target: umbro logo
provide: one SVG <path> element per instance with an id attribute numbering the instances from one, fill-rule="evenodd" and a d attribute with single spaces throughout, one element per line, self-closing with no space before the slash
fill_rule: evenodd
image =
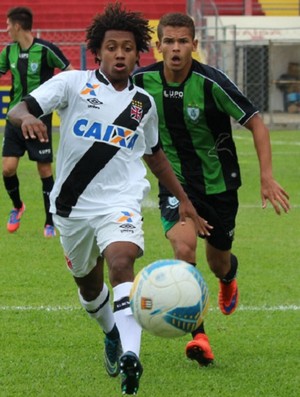
<path id="1" fill-rule="evenodd" d="M 136 227 L 130 224 L 126 223 L 127 224 L 122 224 L 119 226 L 121 230 L 121 233 L 134 233 L 134 229 L 136 229 Z"/>
<path id="2" fill-rule="evenodd" d="M 90 105 L 87 107 L 91 108 L 95 108 L 98 109 L 101 107 L 99 106 L 103 104 L 103 102 L 102 102 L 96 98 L 87 98 L 87 102 L 88 101 Z"/>

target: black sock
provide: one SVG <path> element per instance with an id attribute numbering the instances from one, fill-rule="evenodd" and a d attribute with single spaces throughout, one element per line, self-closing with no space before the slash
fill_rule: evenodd
<path id="1" fill-rule="evenodd" d="M 12 201 L 14 208 L 20 209 L 22 206 L 22 202 L 20 197 L 19 186 L 19 181 L 17 176 L 16 174 L 10 177 L 4 176 L 3 175 L 3 179 L 6 190 L 8 194 Z"/>
<path id="2" fill-rule="evenodd" d="M 107 338 L 111 340 L 114 340 L 119 339 L 119 332 L 117 327 L 116 324 L 115 324 L 111 331 L 108 333 L 106 333 Z"/>
<path id="3" fill-rule="evenodd" d="M 238 261 L 236 256 L 232 254 L 231 255 L 231 259 L 230 257 L 231 263 L 231 268 L 229 272 L 226 275 L 221 281 L 225 283 L 229 283 L 236 277 L 238 265 Z"/>
<path id="4" fill-rule="evenodd" d="M 205 334 L 204 326 L 204 322 L 202 322 L 198 328 L 192 332 L 193 339 L 197 334 Z"/>
<path id="5" fill-rule="evenodd" d="M 41 178 L 42 184 L 43 195 L 44 205 L 46 215 L 46 219 L 45 224 L 51 225 L 53 226 L 52 214 L 49 212 L 50 206 L 50 202 L 49 197 L 54 184 L 54 181 L 53 176 L 52 176 L 45 178 Z"/>

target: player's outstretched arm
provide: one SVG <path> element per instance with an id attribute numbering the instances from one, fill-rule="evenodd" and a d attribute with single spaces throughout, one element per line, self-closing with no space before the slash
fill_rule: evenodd
<path id="1" fill-rule="evenodd" d="M 289 198 L 288 194 L 273 177 L 272 170 L 272 158 L 270 138 L 269 131 L 259 115 L 255 115 L 244 125 L 252 132 L 255 146 L 259 161 L 260 171 L 261 194 L 262 204 L 262 208 L 266 208 L 268 199 L 269 200 L 278 216 L 282 210 L 287 213 L 290 209 Z"/>
<path id="2" fill-rule="evenodd" d="M 179 212 L 180 216 L 180 221 L 183 225 L 187 217 L 191 218 L 194 222 L 198 233 L 205 236 L 209 236 L 212 228 L 205 219 L 199 217 L 196 210 L 189 199 L 187 195 L 183 189 L 175 175 L 169 162 L 161 148 L 158 151 L 151 155 L 144 155 L 144 159 L 153 174 L 157 177 L 161 184 L 165 186 L 180 202 Z"/>
<path id="3" fill-rule="evenodd" d="M 26 102 L 22 101 L 12 108 L 8 113 L 8 118 L 11 123 L 17 127 L 21 127 L 23 135 L 25 139 L 38 139 L 42 142 L 48 142 L 48 138 L 47 129 L 44 123 L 29 112 Z"/>

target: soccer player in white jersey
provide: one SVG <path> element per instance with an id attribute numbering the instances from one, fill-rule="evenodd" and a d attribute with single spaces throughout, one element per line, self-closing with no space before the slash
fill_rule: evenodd
<path id="1" fill-rule="evenodd" d="M 159 145 L 156 107 L 152 97 L 142 89 L 135 86 L 129 76 L 138 62 L 140 52 L 148 50 L 152 32 L 146 20 L 138 13 L 128 11 L 119 3 L 107 5 L 103 14 L 96 15 L 87 31 L 87 45 L 101 67 L 93 71 L 73 71 L 59 74 L 35 90 L 9 112 L 9 119 L 13 124 L 21 126 L 25 139 L 38 139 L 42 142 L 48 142 L 46 127 L 38 117 L 58 109 L 61 118 L 60 135 L 56 168 L 56 181 L 50 197 L 51 207 L 55 224 L 60 233 L 60 238 L 69 268 L 78 287 L 79 299 L 88 314 L 97 321 L 105 334 L 105 346 L 104 353 L 106 370 L 110 376 L 117 376 L 120 371 L 122 394 L 136 394 L 143 369 L 139 359 L 141 334 L 141 328 L 134 320 L 129 303 L 129 294 L 134 277 L 134 263 L 136 258 L 142 255 L 144 247 L 142 224 L 141 203 L 149 189 L 149 183 L 145 178 L 146 172 L 142 157 L 162 184 L 180 200 L 180 215 L 183 229 L 188 216 L 194 220 L 197 233 L 209 235 L 210 227 L 205 220 L 199 217 L 180 185 Z M 108 288 L 103 279 L 103 265 L 105 259 L 108 265 L 110 282 L 113 290 L 114 312 L 110 306 Z"/>

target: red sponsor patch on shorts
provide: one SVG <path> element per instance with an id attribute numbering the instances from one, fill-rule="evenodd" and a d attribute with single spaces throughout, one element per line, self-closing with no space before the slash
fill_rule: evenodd
<path id="1" fill-rule="evenodd" d="M 73 268 L 71 260 L 66 256 L 65 257 L 66 263 L 69 269 L 72 269 Z"/>

